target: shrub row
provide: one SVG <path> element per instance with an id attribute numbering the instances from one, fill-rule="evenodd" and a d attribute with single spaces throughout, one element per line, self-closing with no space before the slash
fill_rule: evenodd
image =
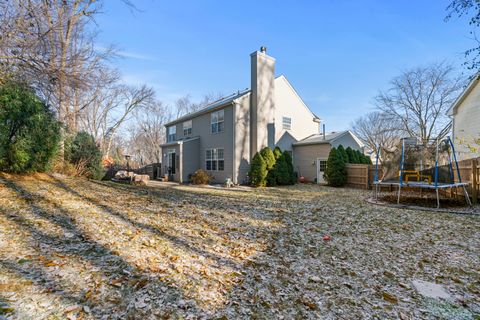
<path id="1" fill-rule="evenodd" d="M 250 165 L 249 178 L 250 184 L 257 187 L 264 186 L 289 185 L 295 184 L 296 180 L 291 154 L 287 151 L 282 152 L 277 146 L 273 151 L 268 147 L 264 147 L 261 151 L 256 153 L 253 158 Z"/>

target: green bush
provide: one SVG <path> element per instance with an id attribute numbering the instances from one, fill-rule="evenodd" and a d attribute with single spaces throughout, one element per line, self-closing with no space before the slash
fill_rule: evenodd
<path id="1" fill-rule="evenodd" d="M 297 179 L 296 178 L 293 165 L 293 160 L 290 152 L 286 151 L 283 152 L 283 153 L 285 160 L 289 177 L 290 177 L 290 180 L 288 184 L 292 184 L 291 185 L 295 184 Z"/>
<path id="2" fill-rule="evenodd" d="M 249 174 L 250 184 L 257 187 L 266 185 L 266 178 L 268 173 L 267 168 L 265 161 L 258 151 L 254 156 L 251 162 Z"/>
<path id="3" fill-rule="evenodd" d="M 354 155 L 355 151 L 350 147 L 347 147 L 345 151 L 346 151 L 348 158 L 348 163 L 355 163 L 354 160 Z"/>
<path id="4" fill-rule="evenodd" d="M 325 176 L 326 180 L 327 180 L 328 184 L 334 187 L 341 187 L 345 185 L 347 181 L 347 175 L 346 164 L 343 157 L 336 148 L 332 148 L 329 154 Z"/>
<path id="5" fill-rule="evenodd" d="M 291 184 L 291 176 L 290 176 L 288 167 L 287 163 L 284 152 L 277 160 L 275 168 L 275 173 L 277 180 L 277 184 L 280 185 L 287 185 Z"/>
<path id="6" fill-rule="evenodd" d="M 278 179 L 276 173 L 275 166 L 272 168 L 273 169 L 268 171 L 266 179 L 266 184 L 268 187 L 272 187 L 277 186 L 277 181 Z"/>
<path id="7" fill-rule="evenodd" d="M 191 175 L 190 180 L 190 181 L 192 184 L 201 185 L 205 185 L 209 183 L 212 179 L 212 177 L 205 171 L 201 169 L 195 171 L 195 173 Z"/>
<path id="8" fill-rule="evenodd" d="M 102 155 L 100 150 L 93 137 L 89 134 L 85 132 L 78 132 L 75 136 L 65 139 L 65 161 L 66 161 L 76 166 L 79 174 L 89 178 L 98 180 L 102 178 L 105 172 L 102 166 Z"/>
<path id="9" fill-rule="evenodd" d="M 278 147 L 275 147 L 273 152 L 274 154 L 275 160 L 279 160 L 278 159 L 282 154 L 282 153 L 281 149 L 277 146 Z"/>
<path id="10" fill-rule="evenodd" d="M 343 145 L 339 145 L 337 149 L 337 151 L 342 157 L 345 163 L 349 163 L 349 157 Z M 357 162 L 350 162 L 353 163 L 359 163 Z"/>
<path id="11" fill-rule="evenodd" d="M 269 147 L 264 147 L 260 152 L 260 154 L 264 160 L 266 165 L 266 169 L 269 171 L 274 167 L 276 160 L 276 159 L 273 152 Z"/>
<path id="12" fill-rule="evenodd" d="M 17 173 L 36 171 L 45 171 L 49 169 L 57 152 L 60 138 L 60 124 L 55 118 L 54 114 L 49 110 L 47 105 L 40 100 L 30 88 L 23 84 L 8 82 L 0 87 L 0 170 Z"/>

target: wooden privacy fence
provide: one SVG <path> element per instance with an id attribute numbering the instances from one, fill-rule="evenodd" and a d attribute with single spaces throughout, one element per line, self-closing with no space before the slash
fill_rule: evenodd
<path id="1" fill-rule="evenodd" d="M 480 194 L 480 158 L 464 160 L 458 162 L 458 167 L 461 176 L 462 182 L 468 182 L 469 184 L 467 189 L 474 203 L 478 203 L 478 198 Z M 375 171 L 375 165 L 355 164 L 347 164 L 347 186 L 349 187 L 365 189 L 371 189 L 373 186 Z M 463 196 L 463 191 L 459 189 L 453 188 L 450 190 L 446 191 L 447 195 L 454 196 Z M 459 182 L 458 175 L 455 167 L 454 166 L 455 176 L 455 182 Z M 379 165 L 379 179 L 382 175 L 382 167 Z"/>
<path id="2" fill-rule="evenodd" d="M 150 179 L 157 179 L 161 177 L 161 163 L 153 163 L 139 168 L 133 169 L 134 172 L 138 174 L 142 174 L 149 175 Z"/>

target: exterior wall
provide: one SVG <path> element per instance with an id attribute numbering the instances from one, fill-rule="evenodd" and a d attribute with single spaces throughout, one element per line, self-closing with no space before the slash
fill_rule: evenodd
<path id="1" fill-rule="evenodd" d="M 345 134 L 345 135 L 331 142 L 331 145 L 336 148 L 340 145 L 341 145 L 345 148 L 349 147 L 353 149 L 353 150 L 357 150 L 362 151 L 362 146 L 360 146 L 354 138 L 349 134 Z"/>
<path id="2" fill-rule="evenodd" d="M 182 160 L 181 158 L 182 164 L 182 182 L 189 182 L 189 175 L 193 173 L 200 168 L 199 156 L 200 148 L 200 139 L 195 139 L 193 140 L 188 140 L 183 143 L 182 148 Z"/>
<path id="3" fill-rule="evenodd" d="M 274 129 L 273 123 L 274 119 L 275 97 L 274 98 L 275 86 L 275 59 L 262 52 L 257 51 L 251 54 L 251 137 L 251 158 L 258 151 L 267 146 L 273 147 L 274 141 L 273 133 Z"/>
<path id="4" fill-rule="evenodd" d="M 176 144 L 175 145 L 162 147 L 162 173 L 163 175 L 168 174 L 168 155 L 170 150 L 174 150 L 176 154 L 176 172 L 173 176 L 174 180 L 176 181 L 180 181 L 180 145 Z"/>
<path id="5" fill-rule="evenodd" d="M 246 95 L 240 99 L 236 106 L 234 114 L 235 122 L 234 144 L 235 152 L 234 159 L 235 173 L 233 182 L 242 184 L 246 182 L 247 176 L 249 169 L 251 157 L 250 156 L 250 95 Z"/>
<path id="6" fill-rule="evenodd" d="M 224 108 L 224 131 L 219 133 L 211 133 L 211 113 L 205 114 L 193 119 L 192 130 L 193 132 L 193 127 L 196 127 L 196 131 L 200 137 L 199 168 L 205 169 L 206 149 L 217 148 L 224 148 L 224 171 L 208 171 L 215 179 L 215 183 L 223 183 L 228 178 L 233 179 L 233 134 L 234 130 L 233 125 L 233 112 L 234 106 L 231 105 Z"/>
<path id="7" fill-rule="evenodd" d="M 316 179 L 317 175 L 316 166 L 316 158 L 328 158 L 329 153 L 331 148 L 330 144 L 325 143 L 323 144 L 317 144 L 297 146 L 293 146 L 293 157 L 294 169 L 299 175 L 303 175 L 307 180 L 312 182 Z"/>
<path id="8" fill-rule="evenodd" d="M 275 79 L 275 112 L 274 116 L 275 130 L 275 143 L 283 150 L 292 150 L 291 144 L 319 132 L 319 123 L 313 121 L 314 117 L 309 109 L 305 105 L 293 88 L 288 82 L 285 77 L 281 76 Z M 290 117 L 292 120 L 291 130 L 287 130 L 283 129 L 282 120 L 283 116 Z M 289 135 L 286 135 L 287 131 Z"/>
<path id="9" fill-rule="evenodd" d="M 472 158 L 480 156 L 480 154 L 471 152 L 466 145 L 468 143 L 472 144 L 475 139 L 480 139 L 480 85 L 478 81 L 475 86 L 456 109 L 453 118 L 454 123 L 453 128 L 453 137 L 456 150 L 460 160 Z"/>

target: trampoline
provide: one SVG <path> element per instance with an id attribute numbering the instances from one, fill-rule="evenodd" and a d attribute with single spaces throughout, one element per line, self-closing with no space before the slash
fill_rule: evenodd
<path id="1" fill-rule="evenodd" d="M 394 186 L 398 187 L 397 196 L 397 204 L 400 204 L 402 188 L 423 189 L 435 190 L 438 209 L 440 205 L 439 189 L 462 188 L 467 204 L 471 205 L 470 199 L 466 188 L 468 184 L 462 181 L 453 143 L 449 137 L 441 140 L 435 140 L 421 141 L 413 137 L 408 137 L 400 139 L 400 144 L 395 151 L 391 151 L 383 150 L 379 145 L 375 166 L 374 185 L 375 199 L 378 199 L 379 187 L 383 185 Z M 382 177 L 379 177 L 379 160 L 381 156 L 382 161 Z M 384 154 L 381 155 L 382 149 Z"/>

